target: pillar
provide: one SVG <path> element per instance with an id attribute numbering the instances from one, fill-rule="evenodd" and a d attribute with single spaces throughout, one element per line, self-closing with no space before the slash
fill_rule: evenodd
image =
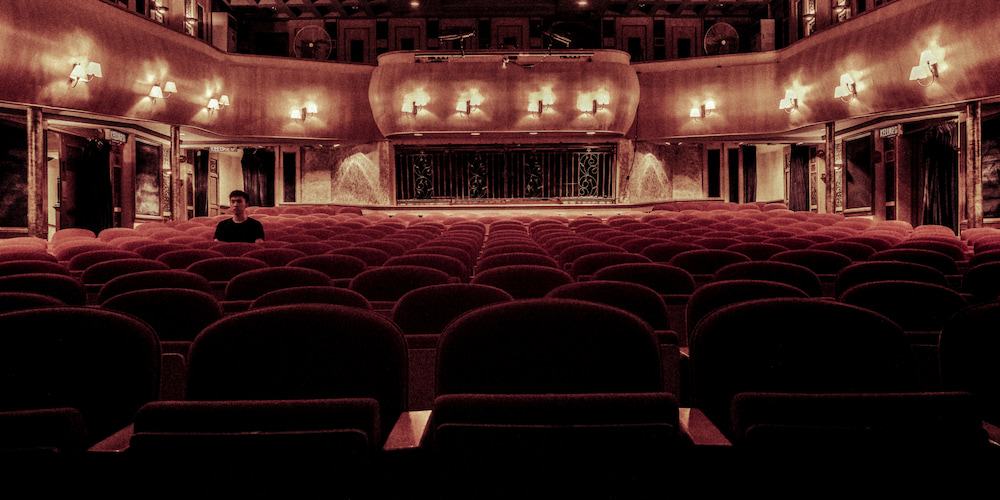
<path id="1" fill-rule="evenodd" d="M 821 212 L 828 213 L 834 213 L 836 209 L 835 189 L 836 179 L 835 163 L 836 157 L 835 123 L 830 122 L 825 124 L 825 145 L 824 170 L 823 175 L 824 179 L 824 208 Z"/>
<path id="2" fill-rule="evenodd" d="M 27 111 L 27 137 L 28 141 L 27 182 L 28 205 L 27 224 L 28 236 L 48 239 L 48 211 L 47 207 L 48 191 L 46 132 L 42 109 L 35 107 L 29 107 Z"/>
<path id="3" fill-rule="evenodd" d="M 982 171 L 981 130 L 981 105 L 979 101 L 967 103 L 967 113 L 966 176 L 966 186 L 967 228 L 977 228 L 983 226 Z"/>

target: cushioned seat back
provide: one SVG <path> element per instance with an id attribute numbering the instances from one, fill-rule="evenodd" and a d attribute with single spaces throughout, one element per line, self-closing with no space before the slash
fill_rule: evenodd
<path id="1" fill-rule="evenodd" d="M 486 285 L 466 283 L 453 283 L 449 284 L 433 285 L 412 290 L 403 295 L 395 304 L 391 314 L 392 320 L 408 335 L 431 335 L 441 333 L 448 323 L 463 313 L 482 306 L 515 300 L 510 294 L 498 288 Z"/>
<path id="2" fill-rule="evenodd" d="M 102 309 L 118 311 L 130 314 L 144 321 L 153 327 L 161 341 L 192 341 L 201 330 L 222 317 L 223 311 L 213 295 L 204 291 L 180 288 L 156 288 L 126 292 L 110 298 L 100 305 Z"/>
<path id="3" fill-rule="evenodd" d="M 264 308 L 228 316 L 205 329 L 194 341 L 189 352 L 189 366 L 186 393 L 188 401 L 222 400 L 372 398 L 379 402 L 380 421 L 394 423 L 406 405 L 407 358 L 405 341 L 399 329 L 387 319 L 373 312 L 353 307 L 322 304 L 300 304 Z"/>
<path id="4" fill-rule="evenodd" d="M 303 286 L 332 286 L 331 280 L 326 274 L 316 270 L 304 268 L 282 266 L 280 267 L 268 267 L 246 271 L 237 275 L 230 279 L 225 290 L 225 300 L 230 301 L 253 300 L 268 292 L 280 289 Z"/>
<path id="5" fill-rule="evenodd" d="M 0 315 L 0 334 L 4 348 L 0 352 L 0 411 L 69 407 L 77 409 L 83 414 L 90 437 L 96 442 L 129 425 L 139 407 L 158 398 L 160 372 L 160 347 L 158 339 L 151 327 L 133 317 L 117 312 L 84 307 L 56 307 L 31 309 Z"/>
<path id="6" fill-rule="evenodd" d="M 900 327 L 884 316 L 865 309 L 824 299 L 772 298 L 739 303 L 718 309 L 701 320 L 690 337 L 692 389 L 695 403 L 721 429 L 728 433 L 730 400 L 738 392 L 898 392 L 915 391 L 918 387 L 918 377 L 909 343 Z"/>
<path id="7" fill-rule="evenodd" d="M 482 307 L 459 317 L 446 327 L 438 344 L 437 375 L 437 394 L 470 393 L 501 394 L 535 393 L 655 392 L 662 389 L 663 382 L 658 349 L 650 327 L 635 315 L 606 305 L 567 299 L 526 299 Z"/>

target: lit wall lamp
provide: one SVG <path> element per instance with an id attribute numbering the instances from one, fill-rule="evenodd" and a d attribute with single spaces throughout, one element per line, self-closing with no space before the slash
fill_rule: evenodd
<path id="1" fill-rule="evenodd" d="M 404 97 L 404 102 L 401 111 L 416 116 L 421 108 L 425 107 L 429 102 L 429 95 L 423 89 L 419 89 L 405 96 Z"/>
<path id="2" fill-rule="evenodd" d="M 926 50 L 921 53 L 919 64 L 911 69 L 909 80 L 913 81 L 917 81 L 920 86 L 927 87 L 933 84 L 938 74 L 938 62 L 934 56 L 933 51 Z"/>
<path id="3" fill-rule="evenodd" d="M 779 101 L 779 109 L 783 110 L 790 114 L 796 110 L 798 105 L 798 101 L 797 96 L 794 90 L 788 89 L 790 90 L 786 90 L 785 97 Z"/>
<path id="4" fill-rule="evenodd" d="M 162 13 L 166 13 L 169 9 L 170 8 L 165 7 L 162 2 L 158 1 L 154 1 L 153 4 L 152 8 L 156 11 L 162 14 Z"/>
<path id="5" fill-rule="evenodd" d="M 210 113 L 222 109 L 226 107 L 230 104 L 228 95 L 222 95 L 219 99 L 211 98 L 206 106 Z"/>
<path id="6" fill-rule="evenodd" d="M 847 4 L 847 0 L 838 0 L 836 4 L 834 6 L 834 11 L 839 14 L 839 13 L 844 12 L 848 8 Z"/>
<path id="7" fill-rule="evenodd" d="M 477 88 L 474 88 L 462 93 L 456 105 L 456 110 L 465 114 L 468 115 L 474 110 L 480 107 L 484 99 L 484 97 Z"/>
<path id="8" fill-rule="evenodd" d="M 165 99 L 177 92 L 177 89 L 175 83 L 171 81 L 167 81 L 162 87 L 158 83 L 153 86 L 148 96 L 155 102 L 156 99 L 161 98 Z"/>
<path id="9" fill-rule="evenodd" d="M 318 110 L 317 105 L 313 104 L 309 104 L 301 109 L 293 109 L 291 112 L 291 118 L 303 121 L 303 122 L 314 116 L 318 114 Z"/>
<path id="10" fill-rule="evenodd" d="M 74 64 L 70 77 L 72 83 L 72 87 L 75 87 L 79 81 L 88 82 L 93 80 L 94 78 L 103 77 L 102 69 L 100 64 L 95 62 L 90 62 L 84 64 L 78 63 Z"/>
<path id="11" fill-rule="evenodd" d="M 540 92 L 532 92 L 529 97 L 528 111 L 536 116 L 541 116 L 544 112 L 554 104 L 555 98 L 554 94 L 551 89 L 551 86 L 543 87 Z"/>
<path id="12" fill-rule="evenodd" d="M 580 94 L 577 100 L 577 107 L 581 112 L 591 116 L 596 115 L 598 111 L 606 109 L 610 102 L 610 95 L 608 91 L 602 89 L 595 92 Z"/>
<path id="13" fill-rule="evenodd" d="M 716 108 L 715 102 L 712 100 L 708 100 L 703 104 L 699 107 L 692 108 L 689 116 L 692 118 L 704 118 L 712 114 L 712 113 Z"/>
<path id="14" fill-rule="evenodd" d="M 857 94 L 856 84 L 852 77 L 846 73 L 840 76 L 840 85 L 836 88 L 834 97 L 840 99 L 845 102 L 849 102 L 853 100 Z"/>

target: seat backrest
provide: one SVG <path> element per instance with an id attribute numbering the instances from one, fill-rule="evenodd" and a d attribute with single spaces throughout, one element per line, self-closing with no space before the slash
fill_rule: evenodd
<path id="1" fill-rule="evenodd" d="M 66 305 L 62 301 L 55 297 L 38 293 L 24 292 L 0 292 L 0 314 L 22 310 L 45 307 L 53 307 Z"/>
<path id="2" fill-rule="evenodd" d="M 690 362 L 693 397 L 696 405 L 724 432 L 730 434 L 730 404 L 732 397 L 741 392 L 795 392 L 818 393 L 855 392 L 906 392 L 918 390 L 918 378 L 910 345 L 901 328 L 884 316 L 866 309 L 820 298 L 773 298 L 743 302 L 718 309 L 699 321 L 690 338 Z"/>
<path id="3" fill-rule="evenodd" d="M 966 270 L 962 278 L 961 287 L 962 292 L 970 296 L 973 301 L 982 303 L 997 300 L 1000 296 L 1000 262 L 988 262 L 976 265 Z"/>
<path id="4" fill-rule="evenodd" d="M 67 267 L 72 271 L 82 271 L 94 264 L 106 261 L 129 258 L 144 258 L 139 254 L 132 251 L 117 249 L 107 249 L 105 250 L 94 250 L 78 254 L 72 257 L 67 263 Z"/>
<path id="5" fill-rule="evenodd" d="M 470 275 L 470 271 L 464 262 L 456 258 L 447 255 L 433 254 L 409 254 L 389 258 L 383 265 L 387 267 L 405 265 L 409 265 L 427 267 L 440 270 L 463 282 L 468 282 Z"/>
<path id="6" fill-rule="evenodd" d="M 481 307 L 456 318 L 444 330 L 438 344 L 436 395 L 463 393 L 502 394 L 544 394 L 654 392 L 662 390 L 663 384 L 658 348 L 649 325 L 633 314 L 607 305 L 575 300 L 545 298 L 520 300 Z"/>
<path id="7" fill-rule="evenodd" d="M 331 278 L 322 272 L 312 269 L 297 267 L 282 266 L 278 267 L 268 267 L 246 271 L 231 278 L 225 288 L 224 298 L 228 301 L 254 300 L 268 292 L 280 289 L 304 286 L 332 286 Z"/>
<path id="8" fill-rule="evenodd" d="M 341 305 L 355 307 L 368 310 L 373 308 L 371 303 L 359 293 L 342 287 L 324 286 L 301 286 L 274 290 L 266 293 L 254 300 L 249 306 L 250 310 L 281 305 L 313 303 Z"/>
<path id="9" fill-rule="evenodd" d="M 192 341 L 201 330 L 222 317 L 223 312 L 214 295 L 199 290 L 180 288 L 154 288 L 125 292 L 111 297 L 100 305 L 100 309 L 119 311 L 136 317 L 151 325 L 161 341 Z"/>
<path id="10" fill-rule="evenodd" d="M 649 258 L 654 262 L 669 263 L 673 257 L 683 252 L 694 250 L 705 249 L 705 247 L 694 243 L 673 241 L 665 241 L 656 243 L 643 247 L 640 251 L 641 254 Z"/>
<path id="11" fill-rule="evenodd" d="M 364 261 L 367 267 L 375 267 L 383 265 L 390 257 L 390 254 L 383 250 L 376 248 L 356 246 L 338 248 L 331 251 L 328 254 L 341 255 L 347 255 L 356 257 Z"/>
<path id="12" fill-rule="evenodd" d="M 615 251 L 613 252 L 601 252 L 593 253 L 581 256 L 572 261 L 569 271 L 572 276 L 577 279 L 581 277 L 589 277 L 598 270 L 612 265 L 626 263 L 645 263 L 652 262 L 649 258 L 640 254 L 632 253 L 621 251 Z"/>
<path id="13" fill-rule="evenodd" d="M 350 283 L 349 288 L 363 295 L 370 301 L 396 301 L 407 292 L 426 286 L 457 282 L 457 280 L 444 271 L 422 266 L 401 265 L 397 266 L 370 268 L 354 277 Z"/>
<path id="14" fill-rule="evenodd" d="M 148 325 L 126 314 L 86 307 L 55 307 L 31 309 L 0 315 L 0 334 L 4 348 L 0 352 L 0 411 L 69 407 L 77 409 L 83 414 L 90 437 L 96 442 L 132 423 L 136 411 L 144 404 L 157 399 L 160 374 L 160 345 L 155 333 Z"/>
<path id="15" fill-rule="evenodd" d="M 713 281 L 741 280 L 745 279 L 773 281 L 784 283 L 797 287 L 812 297 L 819 297 L 823 296 L 822 282 L 815 272 L 804 266 L 787 262 L 769 261 L 755 261 L 731 264 L 719 269 L 713 276 Z"/>
<path id="16" fill-rule="evenodd" d="M 421 287 L 410 291 L 401 296 L 392 309 L 391 318 L 407 335 L 427 335 L 440 334 L 453 319 L 470 310 L 487 305 L 515 300 L 510 294 L 503 290 L 492 286 L 468 283 L 451 283 Z"/>
<path id="17" fill-rule="evenodd" d="M 788 250 L 771 256 L 769 260 L 797 264 L 808 268 L 820 276 L 827 275 L 835 276 L 841 269 L 849 265 L 853 262 L 847 255 L 830 250 L 813 249 L 815 248 L 809 248 Z"/>
<path id="18" fill-rule="evenodd" d="M 70 276 L 48 273 L 27 273 L 0 277 L 0 292 L 23 292 L 36 293 L 53 297 L 68 305 L 85 305 L 87 301 L 86 289 L 81 281 Z"/>
<path id="19" fill-rule="evenodd" d="M 953 315 L 945 324 L 941 331 L 939 343 L 939 359 L 941 382 L 944 390 L 970 392 L 976 396 L 984 412 L 984 419 L 994 425 L 1000 425 L 1000 365 L 996 361 L 996 353 L 1000 351 L 1000 335 L 997 335 L 997 326 L 1000 322 L 1000 301 L 992 301 L 970 306 Z"/>
<path id="20" fill-rule="evenodd" d="M 689 272 L 681 268 L 662 263 L 629 263 L 612 265 L 596 271 L 592 276 L 591 280 L 600 280 L 623 281 L 641 284 L 653 289 L 662 295 L 684 295 L 692 293 L 695 288 L 694 279 Z"/>
<path id="21" fill-rule="evenodd" d="M 927 265 L 940 271 L 947 276 L 953 276 L 959 274 L 957 262 L 951 257 L 946 254 L 932 250 L 921 248 L 891 248 L 886 250 L 876 252 L 867 260 L 882 260 L 912 262 Z"/>
<path id="22" fill-rule="evenodd" d="M 693 275 L 712 275 L 719 269 L 727 265 L 739 262 L 749 262 L 750 258 L 738 252 L 722 249 L 700 249 L 679 253 L 669 260 L 669 264 L 686 270 Z"/>
<path id="23" fill-rule="evenodd" d="M 961 294 L 946 286 L 915 281 L 887 280 L 859 284 L 847 289 L 838 297 L 838 301 L 871 310 L 886 316 L 900 326 L 905 332 L 939 332 L 947 320 L 954 314 L 968 305 L 967 301 Z"/>
<path id="24" fill-rule="evenodd" d="M 558 287 L 550 291 L 545 297 L 580 300 L 612 306 L 632 313 L 644 320 L 655 330 L 667 330 L 671 328 L 667 307 L 661 295 L 654 290 L 644 285 L 621 281 L 598 280 L 569 283 Z"/>
<path id="25" fill-rule="evenodd" d="M 194 341 L 189 351 L 186 396 L 191 401 L 372 398 L 378 401 L 381 421 L 391 428 L 405 407 L 407 395 L 407 352 L 402 332 L 388 319 L 373 312 L 354 307 L 323 304 L 298 304 L 271 307 L 230 315 L 206 328 Z"/>
<path id="26" fill-rule="evenodd" d="M 55 261 L 39 260 L 11 260 L 9 261 L 0 261 L 0 276 L 5 276 L 17 274 L 36 273 L 40 273 L 59 274 L 69 276 L 73 273 L 64 265 Z"/>
<path id="27" fill-rule="evenodd" d="M 572 278 L 566 271 L 546 266 L 522 264 L 515 264 L 502 266 L 478 272 L 472 279 L 471 283 L 482 284 L 497 287 L 509 293 L 516 299 L 539 298 L 558 286 L 573 282 Z"/>
<path id="28" fill-rule="evenodd" d="M 124 258 L 94 263 L 85 269 L 80 276 L 81 281 L 87 285 L 92 285 L 103 284 L 113 279 L 123 275 L 136 272 L 156 270 L 167 270 L 171 269 L 169 265 L 160 261 L 142 258 Z"/>
<path id="29" fill-rule="evenodd" d="M 687 305 L 686 313 L 688 330 L 693 331 L 698 323 L 710 313 L 720 308 L 733 304 L 767 298 L 787 297 L 808 298 L 808 294 L 799 288 L 788 284 L 775 281 L 740 279 L 717 281 L 704 284 L 692 293 Z"/>
<path id="30" fill-rule="evenodd" d="M 268 267 L 267 263 L 257 259 L 238 256 L 227 256 L 206 259 L 191 263 L 185 270 L 203 277 L 211 282 L 226 282 L 237 275 L 249 270 L 260 269 Z"/>
<path id="31" fill-rule="evenodd" d="M 502 253 L 485 256 L 479 260 L 476 266 L 476 272 L 482 272 L 497 267 L 501 267 L 509 265 L 533 265 L 558 268 L 559 266 L 556 260 L 543 252 L 518 252 Z"/>
<path id="32" fill-rule="evenodd" d="M 932 267 L 917 263 L 897 261 L 864 261 L 854 263 L 843 268 L 837 275 L 835 281 L 835 296 L 839 296 L 848 289 L 856 285 L 864 283 L 889 280 L 897 280 L 916 281 L 934 284 L 942 286 L 948 286 L 948 281 L 946 276 L 938 270 Z"/>
<path id="33" fill-rule="evenodd" d="M 99 305 L 112 297 L 123 293 L 136 290 L 158 288 L 184 288 L 196 290 L 208 293 L 212 293 L 211 283 L 202 276 L 185 270 L 170 270 L 156 270 L 142 271 L 125 274 L 114 278 L 105 283 L 98 294 L 97 301 Z"/>
<path id="34" fill-rule="evenodd" d="M 264 248 L 244 253 L 243 257 L 254 258 L 265 261 L 269 266 L 274 267 L 284 266 L 297 258 L 304 257 L 308 254 L 300 250 L 296 250 L 283 247 L 279 248 Z"/>
<path id="35" fill-rule="evenodd" d="M 223 253 L 205 248 L 190 248 L 190 249 L 170 251 L 164 253 L 157 257 L 157 260 L 166 264 L 173 269 L 185 269 L 195 262 L 211 258 L 224 257 Z"/>

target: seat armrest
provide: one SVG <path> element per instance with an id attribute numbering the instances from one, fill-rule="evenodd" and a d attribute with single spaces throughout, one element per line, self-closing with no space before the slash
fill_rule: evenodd
<path id="1" fill-rule="evenodd" d="M 704 447 L 732 447 L 731 443 L 715 425 L 697 408 L 679 408 L 679 419 L 681 431 L 688 435 L 695 446 Z"/>
<path id="2" fill-rule="evenodd" d="M 131 438 L 134 433 L 134 423 L 120 430 L 89 448 L 87 452 L 104 453 L 123 453 L 128 450 Z"/>
<path id="3" fill-rule="evenodd" d="M 427 429 L 432 410 L 421 410 L 419 411 L 413 411 L 403 412 L 392 429 L 383 447 L 383 451 L 394 451 L 419 448 Z"/>

